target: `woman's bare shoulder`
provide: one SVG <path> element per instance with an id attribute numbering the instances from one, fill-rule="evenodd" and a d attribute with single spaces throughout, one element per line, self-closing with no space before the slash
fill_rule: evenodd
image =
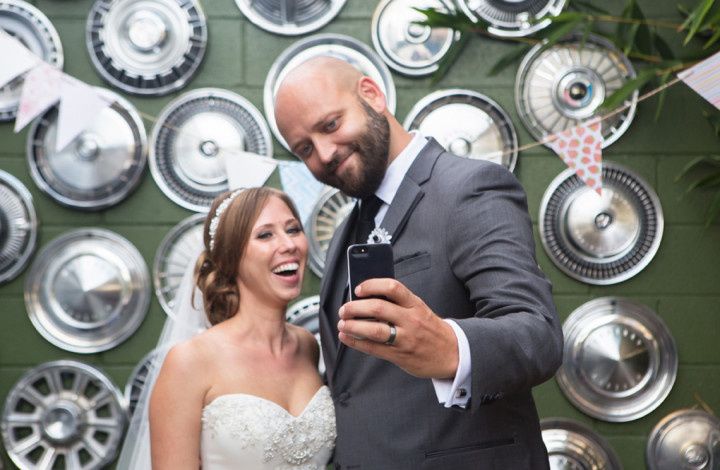
<path id="1" fill-rule="evenodd" d="M 167 355 L 163 364 L 163 368 L 182 373 L 191 370 L 196 374 L 201 371 L 206 370 L 206 366 L 211 362 L 212 357 L 211 353 L 213 336 L 208 330 L 202 333 L 175 345 L 169 350 Z"/>
<path id="2" fill-rule="evenodd" d="M 296 325 L 288 324 L 289 330 L 295 335 L 298 340 L 301 353 L 310 359 L 316 362 L 319 355 L 319 347 L 316 338 L 311 332 L 304 328 Z"/>

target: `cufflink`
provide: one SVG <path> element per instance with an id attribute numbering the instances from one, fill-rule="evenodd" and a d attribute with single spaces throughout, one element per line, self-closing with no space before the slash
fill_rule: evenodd
<path id="1" fill-rule="evenodd" d="M 455 399 L 461 399 L 466 397 L 467 395 L 467 390 L 464 388 L 460 388 L 456 390 L 455 395 Z"/>

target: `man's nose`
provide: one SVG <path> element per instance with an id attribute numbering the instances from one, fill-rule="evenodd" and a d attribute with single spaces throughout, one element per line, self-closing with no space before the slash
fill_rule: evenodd
<path id="1" fill-rule="evenodd" d="M 333 142 L 328 139 L 318 139 L 315 145 L 318 157 L 322 163 L 326 165 L 332 162 L 335 158 L 337 147 Z"/>

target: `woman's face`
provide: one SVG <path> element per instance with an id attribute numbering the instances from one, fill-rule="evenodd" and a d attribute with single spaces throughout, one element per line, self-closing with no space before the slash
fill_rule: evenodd
<path id="1" fill-rule="evenodd" d="M 285 306 L 301 293 L 303 275 L 306 263 L 308 246 L 306 237 L 299 222 L 285 203 L 279 197 L 271 196 L 261 211 L 252 229 L 245 251 L 238 268 L 238 283 L 241 299 L 255 301 L 275 306 Z"/>

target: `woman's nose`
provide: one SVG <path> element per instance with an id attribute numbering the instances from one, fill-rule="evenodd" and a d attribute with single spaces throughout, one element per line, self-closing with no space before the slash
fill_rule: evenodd
<path id="1" fill-rule="evenodd" d="M 284 233 L 280 239 L 281 246 L 279 247 L 284 251 L 291 252 L 297 250 L 296 240 L 288 234 Z"/>

